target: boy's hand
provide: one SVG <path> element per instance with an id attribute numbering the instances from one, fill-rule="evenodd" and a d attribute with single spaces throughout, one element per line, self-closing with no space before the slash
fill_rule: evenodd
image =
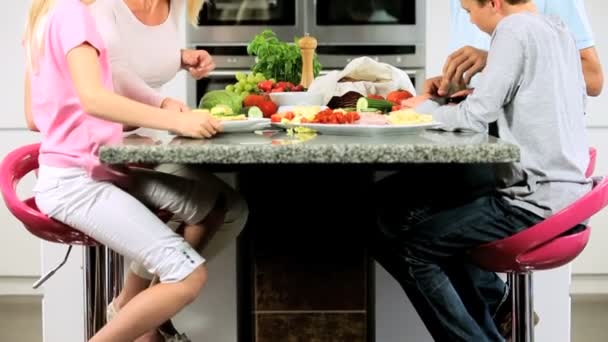
<path id="1" fill-rule="evenodd" d="M 417 107 L 424 102 L 432 98 L 433 97 L 427 94 L 423 94 L 418 96 L 412 97 L 401 102 L 402 107 L 411 108 L 413 109 Z"/>
<path id="2" fill-rule="evenodd" d="M 479 72 L 485 68 L 488 54 L 487 51 L 481 50 L 470 46 L 466 46 L 451 54 L 447 59 L 443 69 L 443 77 L 437 93 L 441 96 L 445 96 L 450 94 L 450 88 L 452 84 L 465 85 L 469 84 L 470 80 Z"/>

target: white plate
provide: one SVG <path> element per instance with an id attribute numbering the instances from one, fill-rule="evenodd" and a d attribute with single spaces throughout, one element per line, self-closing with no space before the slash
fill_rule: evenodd
<path id="1" fill-rule="evenodd" d="M 270 119 L 264 118 L 262 119 L 253 119 L 233 121 L 223 121 L 222 123 L 224 128 L 223 133 L 239 133 L 254 132 L 254 131 L 266 128 L 270 126 Z"/>
<path id="2" fill-rule="evenodd" d="M 416 134 L 427 129 L 436 127 L 441 124 L 437 122 L 431 122 L 431 123 L 395 125 L 369 125 L 347 124 L 318 124 L 310 123 L 300 124 L 300 126 L 309 128 L 314 130 L 321 134 L 332 135 L 363 136 L 392 135 Z"/>

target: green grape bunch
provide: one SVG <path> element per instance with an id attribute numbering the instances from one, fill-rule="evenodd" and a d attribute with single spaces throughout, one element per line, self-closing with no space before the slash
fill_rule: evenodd
<path id="1" fill-rule="evenodd" d="M 261 73 L 251 73 L 247 74 L 243 72 L 237 72 L 235 75 L 237 83 L 233 84 L 227 85 L 225 89 L 226 91 L 237 94 L 244 98 L 248 95 L 258 93 L 260 92 L 257 85 L 261 82 L 266 81 L 265 76 Z"/>

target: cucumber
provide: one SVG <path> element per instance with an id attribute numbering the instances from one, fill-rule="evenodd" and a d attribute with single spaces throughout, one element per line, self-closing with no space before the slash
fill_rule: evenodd
<path id="1" fill-rule="evenodd" d="M 254 119 L 259 119 L 263 118 L 263 113 L 260 108 L 256 106 L 251 106 L 253 107 L 250 107 L 247 113 L 248 113 L 248 117 Z"/>
<path id="2" fill-rule="evenodd" d="M 364 97 L 360 97 L 356 104 L 356 110 L 357 112 L 361 112 L 367 109 L 369 106 L 367 99 Z"/>
<path id="3" fill-rule="evenodd" d="M 390 112 L 394 104 L 389 101 L 378 99 L 373 99 L 362 97 L 357 102 L 357 112 L 367 112 L 374 111 L 378 110 L 382 112 Z"/>

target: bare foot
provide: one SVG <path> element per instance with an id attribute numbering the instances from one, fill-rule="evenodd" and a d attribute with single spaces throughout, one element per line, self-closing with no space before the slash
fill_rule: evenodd
<path id="1" fill-rule="evenodd" d="M 156 330 L 149 332 L 141 336 L 133 342 L 163 342 L 165 341 L 161 334 Z"/>

